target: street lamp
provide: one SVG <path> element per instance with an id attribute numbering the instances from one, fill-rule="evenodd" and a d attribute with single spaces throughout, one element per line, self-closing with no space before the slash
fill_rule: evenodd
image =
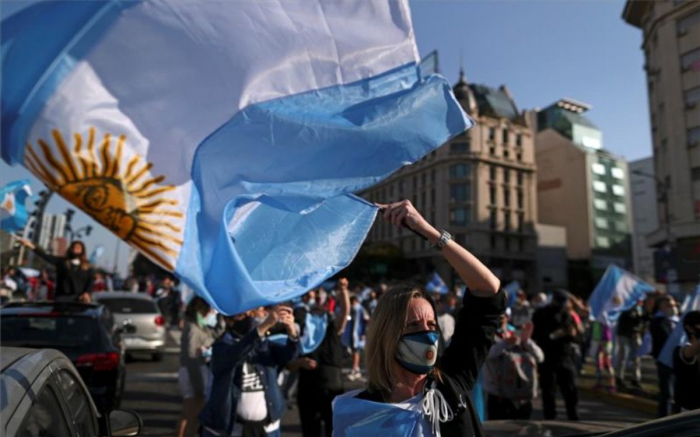
<path id="1" fill-rule="evenodd" d="M 631 170 L 632 174 L 654 180 L 656 182 L 657 194 L 657 200 L 664 203 L 664 216 L 666 239 L 667 244 L 666 248 L 669 253 L 673 255 L 673 247 L 675 243 L 675 239 L 672 233 L 670 220 L 671 216 L 670 211 L 670 198 L 669 194 L 670 190 L 670 181 L 665 181 L 658 178 L 654 175 L 638 170 Z M 671 283 L 675 282 L 675 278 L 671 277 L 670 272 L 673 271 L 675 277 L 675 269 L 667 269 L 667 288 L 670 282 Z"/>

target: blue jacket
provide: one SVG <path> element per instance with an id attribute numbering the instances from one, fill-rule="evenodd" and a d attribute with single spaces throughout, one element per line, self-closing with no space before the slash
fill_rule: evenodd
<path id="1" fill-rule="evenodd" d="M 199 417 L 202 425 L 225 435 L 231 435 L 235 423 L 237 403 L 242 393 L 234 381 L 240 380 L 243 365 L 246 361 L 256 366 L 260 374 L 265 391 L 269 421 L 273 422 L 281 418 L 286 408 L 286 402 L 277 381 L 278 368 L 285 365 L 298 356 L 298 341 L 289 339 L 284 345 L 276 344 L 258 336 L 256 328 L 241 338 L 228 330 L 212 345 L 212 358 L 210 364 L 213 380 L 210 397 Z"/>

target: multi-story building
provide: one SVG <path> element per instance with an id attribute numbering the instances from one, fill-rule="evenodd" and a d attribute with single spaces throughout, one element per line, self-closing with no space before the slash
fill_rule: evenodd
<path id="1" fill-rule="evenodd" d="M 543 110 L 533 111 L 530 116 L 537 130 L 535 142 L 537 173 L 538 218 L 540 223 L 566 227 L 566 252 L 569 263 L 569 281 L 571 290 L 586 295 L 592 291 L 593 287 L 608 265 L 613 263 L 631 270 L 631 211 L 627 163 L 602 148 L 602 133 L 583 113 L 590 109 L 588 105 L 568 99 L 561 99 Z"/>
<path id="2" fill-rule="evenodd" d="M 656 205 L 657 197 L 653 158 L 649 157 L 635 161 L 629 163 L 631 195 L 634 229 L 632 244 L 633 250 L 633 272 L 648 282 L 655 282 L 654 267 L 654 249 L 648 246 L 647 235 L 658 229 L 659 223 L 658 211 L 652 206 Z"/>
<path id="3" fill-rule="evenodd" d="M 660 190 L 657 203 L 659 222 L 658 227 L 648 235 L 648 244 L 656 248 L 655 259 L 656 278 L 661 282 L 679 282 L 688 291 L 697 283 L 700 270 L 700 2 L 691 0 L 656 1 L 628 0 L 623 11 L 623 20 L 643 31 L 642 47 L 645 57 L 644 68 L 647 78 L 653 147 L 654 171 Z"/>
<path id="4" fill-rule="evenodd" d="M 39 228 L 38 245 L 51 253 L 53 252 L 53 244 L 56 239 L 64 237 L 65 232 L 66 218 L 65 214 L 53 214 L 45 213 L 42 217 L 42 222 Z"/>
<path id="5" fill-rule="evenodd" d="M 455 95 L 462 106 L 475 122 L 475 127 L 447 143 L 414 164 L 403 168 L 390 177 L 365 192 L 364 197 L 376 202 L 387 202 L 409 198 L 433 225 L 449 231 L 458 242 L 466 247 L 487 264 L 504 281 L 517 280 L 527 288 L 536 285 L 536 236 L 533 225 L 537 220 L 533 131 L 527 118 L 519 109 L 505 85 L 496 89 L 481 85 L 468 84 L 461 72 L 459 81 L 454 87 Z M 397 229 L 379 219 L 368 237 L 368 242 L 388 242 L 400 248 L 406 257 L 415 260 L 422 274 L 435 268 L 449 284 L 454 284 L 457 279 L 441 257 L 429 247 L 429 243 L 405 229 Z"/>

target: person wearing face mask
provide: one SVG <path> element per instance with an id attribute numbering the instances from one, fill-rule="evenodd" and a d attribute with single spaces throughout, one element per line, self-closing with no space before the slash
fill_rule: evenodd
<path id="1" fill-rule="evenodd" d="M 658 358 L 667 340 L 673 331 L 678 322 L 678 308 L 674 298 L 668 295 L 662 295 L 656 302 L 656 311 L 650 323 L 650 332 L 652 339 L 652 349 L 651 353 L 655 360 Z M 669 406 L 672 412 L 677 412 L 675 408 L 672 404 L 674 377 L 672 369 L 659 361 L 656 362 L 659 388 L 658 417 L 666 417 L 669 413 Z"/>
<path id="2" fill-rule="evenodd" d="M 452 267 L 467 286 L 451 342 L 438 361 L 439 330 L 436 308 L 431 296 L 421 287 L 408 284 L 395 286 L 380 297 L 372 318 L 367 338 L 366 357 L 368 384 L 367 389 L 350 392 L 336 398 L 333 407 L 334 435 L 431 436 L 482 436 L 483 432 L 470 393 L 477 379 L 478 374 L 494 341 L 500 315 L 505 311 L 506 301 L 505 294 L 500 288 L 500 282 L 489 269 L 468 251 L 452 240 L 447 231 L 439 231 L 427 222 L 407 199 L 401 202 L 382 206 L 384 219 L 399 227 L 406 226 L 427 239 Z"/>
<path id="3" fill-rule="evenodd" d="M 207 351 L 214 341 L 214 336 L 208 325 L 214 323 L 210 314 L 216 315 L 204 299 L 195 295 L 188 304 L 185 313 L 185 323 L 181 338 L 180 366 L 178 378 L 180 391 L 183 398 L 183 408 L 176 432 L 177 437 L 192 437 L 196 435 L 199 427 L 197 417 L 205 403 L 205 391 L 208 383 L 209 373 L 207 366 Z"/>
<path id="4" fill-rule="evenodd" d="M 225 436 L 260 437 L 280 436 L 280 420 L 287 406 L 278 382 L 278 369 L 286 365 L 297 356 L 299 347 L 298 335 L 291 307 L 277 306 L 269 309 L 261 321 L 262 310 L 255 310 L 230 317 L 225 317 L 226 331 L 212 346 L 211 371 L 214 378 L 209 399 L 200 416 L 203 437 Z M 275 326 L 283 327 L 288 337 L 279 343 L 269 340 L 267 334 Z"/>
<path id="5" fill-rule="evenodd" d="M 369 312 L 363 307 L 358 296 L 352 296 L 350 299 L 351 308 L 350 317 L 343 335 L 342 341 L 345 346 L 351 350 L 353 359 L 352 368 L 351 372 L 347 377 L 350 381 L 354 381 L 362 377 L 360 367 L 361 353 L 365 345 L 366 328 L 370 320 Z"/>
<path id="6" fill-rule="evenodd" d="M 630 384 L 634 389 L 641 390 L 641 358 L 638 353 L 642 345 L 643 336 L 646 329 L 646 324 L 647 318 L 643 306 L 643 300 L 640 299 L 635 306 L 628 310 L 621 313 L 617 323 L 615 346 L 615 353 L 616 361 L 615 366 L 617 389 L 624 389 L 628 387 L 625 381 L 625 376 L 628 366 L 631 365 L 632 374 Z"/>
<path id="7" fill-rule="evenodd" d="M 54 294 L 54 300 L 89 302 L 91 301 L 91 291 L 95 275 L 94 270 L 88 261 L 85 246 L 82 241 L 73 241 L 70 245 L 64 257 L 47 254 L 42 248 L 35 245 L 30 241 L 23 238 L 18 238 L 19 242 L 53 265 L 56 272 L 56 280 Z"/>

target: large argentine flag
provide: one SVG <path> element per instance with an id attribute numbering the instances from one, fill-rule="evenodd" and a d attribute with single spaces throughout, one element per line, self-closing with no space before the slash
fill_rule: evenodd
<path id="1" fill-rule="evenodd" d="M 30 180 L 26 179 L 8 183 L 8 184 L 0 189 L 0 229 L 10 233 L 22 230 L 26 225 L 28 218 L 25 202 L 28 196 L 31 196 Z"/>
<path id="2" fill-rule="evenodd" d="M 621 312 L 628 310 L 633 307 L 640 298 L 643 299 L 647 293 L 655 291 L 653 287 L 634 275 L 614 265 L 610 265 L 592 293 L 588 302 L 591 308 L 591 317 L 598 321 L 611 325 L 616 322 Z"/>
<path id="3" fill-rule="evenodd" d="M 682 322 L 687 312 L 700 310 L 700 284 L 698 284 L 694 293 L 687 295 L 681 307 L 681 317 L 680 322 L 676 324 L 675 328 L 669 336 L 657 359 L 660 362 L 671 368 L 673 367 L 673 354 L 676 347 L 685 344 L 687 340 Z"/>
<path id="4" fill-rule="evenodd" d="M 348 264 L 353 259 L 375 218 L 377 208 L 352 195 L 418 159 L 470 126 L 445 80 L 436 76 L 421 78 L 407 0 L 307 1 L 208 0 L 42 1 L 21 9 L 2 21 L 2 156 L 8 163 L 24 165 L 46 184 L 166 269 L 173 271 L 224 314 L 299 296 Z"/>

